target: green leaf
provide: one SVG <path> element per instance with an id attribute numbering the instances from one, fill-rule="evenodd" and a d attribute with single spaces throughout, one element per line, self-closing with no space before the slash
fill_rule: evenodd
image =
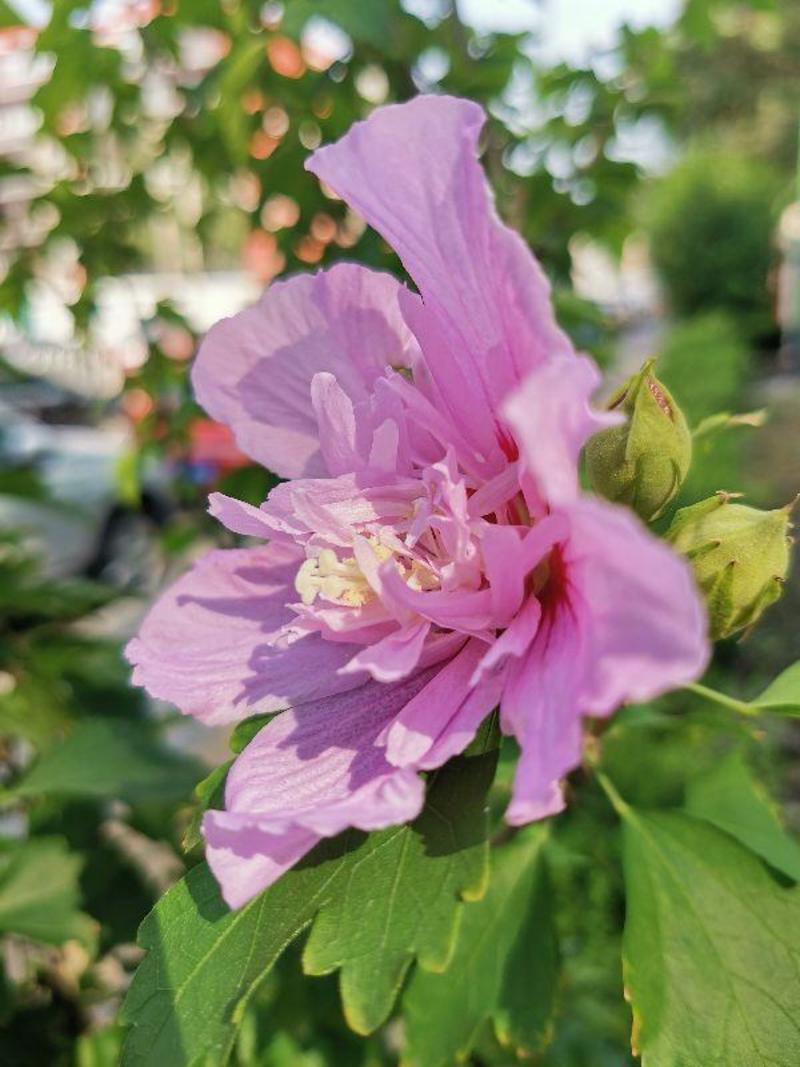
<path id="1" fill-rule="evenodd" d="M 134 1026 L 125 1045 L 124 1067 L 162 1063 L 175 1067 L 203 1062 L 224 1063 L 249 1000 L 283 950 L 316 920 L 303 960 L 307 971 L 320 974 L 341 967 L 341 989 L 347 1021 L 361 1032 L 377 1027 L 388 1015 L 408 967 L 415 955 L 423 966 L 445 968 L 451 953 L 463 899 L 478 899 L 485 890 L 488 860 L 486 797 L 494 772 L 496 750 L 454 760 L 434 776 L 424 812 L 414 823 L 369 835 L 350 833 L 322 844 L 257 899 L 232 914 L 222 902 L 216 884 L 204 864 L 195 868 L 159 902 L 141 926 L 140 943 L 149 951 L 135 978 L 125 1006 L 125 1020 Z"/>
<path id="2" fill-rule="evenodd" d="M 69 940 L 77 940 L 92 948 L 96 939 L 97 923 L 79 910 L 80 895 L 78 878 L 82 864 L 81 858 L 69 852 L 66 844 L 61 838 L 41 838 L 37 840 L 5 847 L 0 853 L 0 932 L 19 934 L 41 942 L 59 945 Z"/>
<path id="3" fill-rule="evenodd" d="M 12 791 L 18 796 L 53 794 L 68 796 L 119 797 L 130 800 L 159 800 L 179 798 L 190 793 L 199 775 L 199 768 L 191 761 L 172 752 L 148 735 L 147 724 L 97 719 L 91 719 L 79 724 L 60 746 L 44 754 Z"/>
<path id="4" fill-rule="evenodd" d="M 800 889 L 781 887 L 758 857 L 709 824 L 680 813 L 644 814 L 619 804 L 624 820 L 624 863 L 627 898 L 624 943 L 624 975 L 634 1017 L 633 1043 L 645 1067 L 739 1067 L 748 1064 L 795 1067 L 800 1059 Z"/>
<path id="5" fill-rule="evenodd" d="M 184 851 L 189 852 L 202 842 L 201 825 L 205 812 L 211 809 L 220 809 L 224 807 L 224 789 L 228 772 L 233 761 L 229 760 L 217 767 L 205 778 L 198 783 L 194 790 L 195 806 L 183 836 L 182 845 Z"/>
<path id="6" fill-rule="evenodd" d="M 709 773 L 691 782 L 687 790 L 686 809 L 692 815 L 704 819 L 734 837 L 774 867 L 795 881 L 800 881 L 800 846 L 783 828 L 772 806 L 753 778 L 744 760 L 742 753 L 737 751 L 725 758 Z"/>
<path id="7" fill-rule="evenodd" d="M 426 969 L 442 970 L 450 959 L 461 911 L 456 906 L 457 899 L 479 900 L 486 890 L 488 874 L 485 800 L 494 772 L 496 752 L 468 757 L 439 771 L 424 811 L 412 830 L 404 827 L 369 836 L 340 886 L 340 890 L 320 915 L 306 945 L 302 963 L 307 974 L 322 975 L 341 968 L 340 984 L 345 1014 L 351 1029 L 366 1035 L 386 1019 L 413 957 Z"/>
<path id="8" fill-rule="evenodd" d="M 275 717 L 277 712 L 259 714 L 248 718 L 240 722 L 234 727 L 229 740 L 230 750 L 235 754 L 241 753 L 260 731 Z"/>
<path id="9" fill-rule="evenodd" d="M 137 972 L 123 1008 L 123 1021 L 133 1026 L 127 1038 L 122 1057 L 123 1067 L 154 1064 L 185 1065 L 224 1063 L 231 1050 L 249 1000 L 280 954 L 310 923 L 331 892 L 350 839 L 337 839 L 316 849 L 310 861 L 292 870 L 267 892 L 234 913 L 223 903 L 213 876 L 204 864 L 196 866 L 157 903 L 140 928 L 139 941 L 148 953 Z"/>
<path id="10" fill-rule="evenodd" d="M 546 1045 L 554 1003 L 559 957 L 553 924 L 552 892 L 541 855 L 547 832 L 538 826 L 523 833 L 508 845 L 493 850 L 490 886 L 483 900 L 465 910 L 454 955 L 443 974 L 416 970 L 404 1000 L 408 1045 L 407 1064 L 439 1067 L 466 1058 L 485 1023 L 491 1019 L 498 1039 L 521 1055 L 532 1055 Z"/>
<path id="11" fill-rule="evenodd" d="M 758 709 L 777 713 L 791 717 L 800 717 L 800 660 L 780 674 L 751 704 Z"/>

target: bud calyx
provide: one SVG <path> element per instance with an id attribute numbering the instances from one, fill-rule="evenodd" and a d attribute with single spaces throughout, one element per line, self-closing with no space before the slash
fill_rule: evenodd
<path id="1" fill-rule="evenodd" d="M 608 499 L 631 506 L 646 522 L 656 519 L 677 493 L 689 470 L 692 452 L 692 437 L 684 416 L 668 389 L 651 373 L 655 360 L 650 360 L 618 390 L 609 403 L 608 408 L 628 415 L 626 424 L 602 431 L 591 440 L 586 448 L 587 469 L 595 491 Z"/>
<path id="2" fill-rule="evenodd" d="M 687 557 L 706 599 L 712 638 L 725 638 L 755 623 L 767 607 L 780 597 L 789 568 L 791 555 L 790 518 L 791 505 L 780 509 L 765 511 L 734 502 L 734 495 L 719 492 L 713 497 L 678 511 L 666 535 L 675 548 Z"/>

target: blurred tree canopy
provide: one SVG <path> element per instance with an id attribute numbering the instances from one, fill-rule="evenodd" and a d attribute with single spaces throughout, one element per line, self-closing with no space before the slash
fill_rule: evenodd
<path id="1" fill-rule="evenodd" d="M 770 274 L 776 259 L 774 236 L 776 178 L 769 168 L 747 157 L 708 150 L 696 151 L 687 157 L 651 192 L 649 211 L 653 261 L 669 293 L 673 311 L 686 318 L 714 307 L 734 315 L 748 337 L 769 332 L 771 324 Z"/>
<path id="2" fill-rule="evenodd" d="M 583 231 L 618 248 L 631 227 L 627 200 L 643 174 L 630 141 L 649 132 L 667 146 L 692 136 L 758 155 L 787 179 L 793 162 L 800 14 L 791 0 L 691 0 L 671 31 L 623 29 L 618 46 L 579 67 L 543 64 L 528 34 L 479 33 L 464 22 L 450 0 L 354 4 L 347 0 L 288 0 L 286 4 L 236 0 L 131 5 L 125 13 L 89 19 L 83 0 L 55 0 L 51 22 L 36 38 L 35 51 L 54 65 L 32 101 L 40 120 L 36 152 L 3 163 L 3 175 L 25 178 L 30 196 L 23 233 L 0 286 L 0 307 L 21 315 L 27 281 L 38 273 L 52 243 L 64 238 L 76 243 L 84 282 L 72 308 L 79 326 L 87 321 L 100 277 L 145 267 L 191 270 L 232 265 L 242 253 L 246 267 L 265 283 L 276 273 L 352 256 L 370 264 L 395 266 L 387 249 L 302 169 L 304 158 L 319 143 L 334 139 L 377 104 L 429 90 L 468 95 L 489 107 L 493 118 L 486 134 L 486 160 L 502 213 L 522 231 L 558 280 L 567 277 L 569 237 Z"/>

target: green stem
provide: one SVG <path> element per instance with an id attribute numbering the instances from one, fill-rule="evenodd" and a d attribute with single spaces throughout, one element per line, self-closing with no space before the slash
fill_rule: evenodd
<path id="1" fill-rule="evenodd" d="M 624 818 L 630 810 L 629 806 L 623 799 L 609 778 L 603 773 L 598 771 L 596 775 L 597 779 L 618 815 Z"/>
<path id="2" fill-rule="evenodd" d="M 684 688 L 712 702 L 741 714 L 750 716 L 758 714 L 758 710 L 749 704 L 726 695 L 703 685 L 695 683 L 687 685 Z"/>

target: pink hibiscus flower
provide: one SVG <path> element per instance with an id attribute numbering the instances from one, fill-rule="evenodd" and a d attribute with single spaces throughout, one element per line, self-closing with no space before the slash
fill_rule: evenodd
<path id="1" fill-rule="evenodd" d="M 516 826 L 562 809 L 562 779 L 580 763 L 582 716 L 606 717 L 625 701 L 641 701 L 697 678 L 708 660 L 705 619 L 687 566 L 628 512 L 580 493 L 576 465 L 585 439 L 617 417 L 593 412 L 587 403 L 600 378 L 591 360 L 577 355 L 554 319 L 544 274 L 519 237 L 499 222 L 476 155 L 484 112 L 472 102 L 424 95 L 406 104 L 379 109 L 337 143 L 316 152 L 307 165 L 395 247 L 419 293 L 382 274 L 349 264 L 272 285 L 258 304 L 210 330 L 193 369 L 196 394 L 208 413 L 232 428 L 240 448 L 286 479 L 258 509 L 215 493 L 211 512 L 235 532 L 264 540 L 259 547 L 209 553 L 156 604 L 128 649 L 136 683 L 210 724 L 283 709 L 241 754 L 228 775 L 225 811 L 208 811 L 203 826 L 209 863 L 230 906 L 241 905 L 273 882 L 321 839 L 352 827 L 371 830 L 414 819 L 424 803 L 422 771 L 437 767 L 467 747 L 483 719 L 499 705 L 501 729 L 519 742 L 520 753 L 507 820 Z"/>

